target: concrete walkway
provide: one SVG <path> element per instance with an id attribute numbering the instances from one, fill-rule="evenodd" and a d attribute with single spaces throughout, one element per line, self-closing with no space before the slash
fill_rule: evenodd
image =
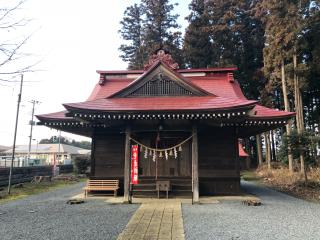
<path id="1" fill-rule="evenodd" d="M 167 239 L 184 240 L 184 231 L 181 208 L 181 202 L 174 200 L 164 200 L 159 202 L 155 201 L 151 203 L 143 203 L 133 216 L 126 227 L 123 232 L 119 235 L 118 240 L 158 240 L 169 240 Z"/>

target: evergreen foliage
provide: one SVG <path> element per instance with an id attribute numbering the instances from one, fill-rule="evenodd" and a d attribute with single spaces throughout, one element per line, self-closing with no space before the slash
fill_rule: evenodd
<path id="1" fill-rule="evenodd" d="M 124 18 L 120 23 L 122 27 L 120 31 L 122 37 L 126 42 L 120 46 L 119 50 L 123 53 L 120 56 L 123 60 L 129 63 L 128 68 L 131 69 L 142 69 L 144 64 L 145 64 L 152 53 L 159 49 L 164 49 L 170 53 L 180 67 L 184 66 L 181 49 L 182 47 L 182 41 L 181 32 L 177 30 L 181 27 L 177 23 L 178 14 L 171 14 L 174 8 L 174 4 L 170 4 L 168 0 L 142 0 L 140 4 L 136 4 L 127 8 L 124 14 Z"/>
<path id="2" fill-rule="evenodd" d="M 81 141 L 69 140 L 62 136 L 60 138 L 60 144 L 64 144 L 73 146 L 86 149 L 91 149 L 91 142 L 87 141 Z M 40 144 L 46 144 L 59 143 L 59 136 L 53 136 L 49 139 L 41 139 L 39 143 Z"/>
<path id="3" fill-rule="evenodd" d="M 296 73 L 299 78 L 299 89 L 302 90 L 302 95 L 304 104 L 305 118 L 306 125 L 310 129 L 314 129 L 315 125 L 319 124 L 320 108 L 320 83 L 318 80 L 320 76 L 319 67 L 319 58 L 320 48 L 318 42 L 320 38 L 320 5 L 319 1 L 287 0 L 278 1 L 274 0 L 264 0 L 259 3 L 256 8 L 256 12 L 258 16 L 263 22 L 266 34 L 266 38 L 264 52 L 264 72 L 265 76 L 268 80 L 268 92 L 272 94 L 280 92 L 281 86 L 281 74 L 280 70 L 281 60 L 283 59 L 285 63 L 286 79 L 289 91 L 288 94 L 292 106 L 293 104 L 293 96 L 294 86 L 293 82 L 294 76 L 294 71 L 292 59 L 295 49 L 297 53 L 298 63 Z M 273 98 L 278 97 L 274 95 Z"/>
<path id="4" fill-rule="evenodd" d="M 193 0 L 190 5 L 191 12 L 187 19 L 190 23 L 186 31 L 184 43 L 184 50 L 188 66 L 193 68 L 202 67 L 218 67 L 237 66 L 239 70 L 237 71 L 236 76 L 240 83 L 247 97 L 256 99 L 260 96 L 259 92 L 263 86 L 263 78 L 261 73 L 261 69 L 263 65 L 263 57 L 262 52 L 264 45 L 264 31 L 262 27 L 261 21 L 254 16 L 253 11 L 254 5 L 253 1 L 243 0 L 238 1 L 232 0 L 228 1 L 212 0 L 208 1 L 202 0 Z"/>
<path id="5" fill-rule="evenodd" d="M 87 170 L 90 165 L 90 157 L 86 156 L 79 156 L 75 157 L 75 158 L 73 162 L 74 164 L 75 172 L 78 174 L 85 174 Z"/>
<path id="6" fill-rule="evenodd" d="M 189 21 L 189 25 L 186 30 L 185 34 L 184 43 L 184 52 L 186 64 L 188 67 L 195 68 L 204 68 L 208 67 L 212 65 L 213 57 L 213 46 L 212 46 L 210 34 L 208 30 L 209 24 L 209 17 L 208 12 L 206 6 L 205 0 L 192 0 L 189 6 L 191 13 L 186 19 Z"/>
<path id="7" fill-rule="evenodd" d="M 315 133 L 310 131 L 306 131 L 300 134 L 296 131 L 293 131 L 289 137 L 285 133 L 282 137 L 282 144 L 279 151 L 279 157 L 282 162 L 287 163 L 287 159 L 288 151 L 287 153 L 288 145 L 292 146 L 291 147 L 292 150 L 293 148 L 292 154 L 293 152 L 294 159 L 298 159 L 300 152 L 302 152 L 307 156 L 306 160 L 309 166 L 310 165 L 315 165 L 317 162 L 317 157 L 316 148 L 320 143 L 320 137 L 315 134 Z"/>
<path id="8" fill-rule="evenodd" d="M 173 14 L 174 5 L 168 0 L 141 0 L 141 4 L 129 7 L 125 13 L 121 32 L 123 39 L 130 43 L 121 46 L 122 58 L 129 63 L 129 69 L 141 69 L 151 53 L 160 48 L 167 50 L 180 65 L 180 67 L 197 68 L 238 66 L 238 70 L 235 75 L 241 86 L 245 95 L 250 99 L 259 99 L 261 105 L 282 109 L 286 109 L 297 112 L 296 124 L 288 125 L 286 131 L 293 134 L 283 138 L 284 128 L 273 132 L 271 139 L 276 139 L 273 149 L 279 150 L 281 144 L 280 153 L 288 154 L 287 146 L 292 147 L 294 159 L 299 158 L 302 163 L 304 156 L 309 163 L 311 156 L 317 156 L 315 149 L 319 142 L 315 140 L 319 134 L 320 114 L 320 47 L 319 43 L 320 35 L 320 0 L 314 0 L 190 0 L 189 8 L 190 12 L 186 18 L 189 22 L 183 40 L 176 21 L 178 16 Z M 313 141 L 313 147 L 300 147 L 309 145 Z M 288 144 L 287 139 L 291 139 L 292 144 Z M 133 27 L 136 31 L 132 32 Z"/>
<path id="9" fill-rule="evenodd" d="M 134 4 L 133 6 L 129 6 L 125 11 L 123 20 L 119 23 L 123 26 L 119 32 L 124 40 L 126 40 L 127 44 L 122 44 L 119 49 L 122 53 L 120 56 L 123 60 L 129 63 L 128 69 L 142 69 L 143 67 L 144 61 L 146 57 L 146 54 L 142 45 L 142 23 L 143 7 L 142 5 Z"/>

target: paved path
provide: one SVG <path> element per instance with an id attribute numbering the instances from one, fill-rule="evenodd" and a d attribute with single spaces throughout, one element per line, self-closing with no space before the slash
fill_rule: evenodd
<path id="1" fill-rule="evenodd" d="M 193 240 L 199 239 L 204 240 L 270 240 L 320 240 L 320 205 L 302 200 L 253 184 L 255 183 L 242 182 L 243 187 L 247 192 L 252 193 L 261 198 L 263 205 L 258 207 L 248 206 L 242 204 L 238 201 L 223 201 L 219 203 L 213 204 L 196 205 L 184 204 L 182 209 L 183 213 L 184 227 L 186 239 Z"/>
<path id="2" fill-rule="evenodd" d="M 142 204 L 131 219 L 124 231 L 119 235 L 118 240 L 161 240 L 175 239 L 176 240 L 184 240 L 184 233 L 182 217 L 181 208 L 181 202 L 173 200 L 162 200 L 158 202 L 154 201 L 151 203 L 146 203 Z"/>
<path id="3" fill-rule="evenodd" d="M 106 203 L 103 199 L 90 199 L 83 204 L 75 205 L 69 205 L 65 203 L 69 198 L 82 192 L 83 183 L 79 183 L 65 188 L 36 195 L 23 199 L 9 202 L 4 204 L 0 204 L 0 239 L 3 240 L 67 240 L 92 240 L 105 240 L 116 239 L 140 205 L 138 204 L 127 205 Z"/>

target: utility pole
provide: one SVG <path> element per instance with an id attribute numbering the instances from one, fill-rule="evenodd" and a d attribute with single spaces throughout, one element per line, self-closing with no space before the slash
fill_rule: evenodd
<path id="1" fill-rule="evenodd" d="M 53 174 L 53 176 L 55 176 L 59 174 L 58 171 L 58 169 L 56 165 L 57 165 L 57 160 L 59 165 L 59 160 L 63 159 L 62 158 L 60 151 L 62 150 L 60 150 L 61 148 L 61 130 L 59 130 L 58 145 L 58 154 L 56 154 L 56 157 L 54 159 Z M 58 157 L 59 155 L 59 159 Z"/>
<path id="2" fill-rule="evenodd" d="M 32 112 L 30 124 L 31 128 L 30 126 L 29 144 L 28 151 L 27 162 L 27 166 L 29 166 L 30 158 L 31 146 L 32 140 L 32 136 L 34 121 L 33 122 L 34 114 L 35 104 L 39 104 L 41 102 L 34 100 L 33 100 L 29 102 L 33 103 L 32 104 Z"/>
<path id="3" fill-rule="evenodd" d="M 22 93 L 23 81 L 23 75 L 21 75 L 20 87 L 20 91 L 18 95 L 17 109 L 16 116 L 15 128 L 14 135 L 13 148 L 12 153 L 12 157 L 11 162 L 9 175 L 8 190 L 8 194 L 10 194 L 11 188 L 12 172 L 13 168 L 13 164 L 15 156 L 16 139 L 18 123 L 19 115 L 20 105 Z"/>

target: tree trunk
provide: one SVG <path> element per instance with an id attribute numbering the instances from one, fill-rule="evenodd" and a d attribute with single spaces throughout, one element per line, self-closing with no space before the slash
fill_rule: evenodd
<path id="1" fill-rule="evenodd" d="M 269 132 L 265 132 L 264 135 L 265 139 L 266 155 L 266 160 L 268 168 L 268 170 L 271 170 L 271 151 L 270 146 L 271 148 L 270 143 L 270 132 L 268 131 Z"/>
<path id="2" fill-rule="evenodd" d="M 294 94 L 295 100 L 296 120 L 297 131 L 300 136 L 304 131 L 304 127 L 303 108 L 302 101 L 301 92 L 299 84 L 299 79 L 296 73 L 297 65 L 297 59 L 296 50 L 295 48 L 293 57 L 294 73 Z M 300 162 L 300 170 L 302 175 L 304 176 L 305 182 L 307 182 L 307 175 L 305 161 L 303 150 L 300 150 L 299 154 Z"/>
<path id="3" fill-rule="evenodd" d="M 258 166 L 262 166 L 263 162 L 262 154 L 261 139 L 261 138 L 259 134 L 257 135 L 256 136 L 257 151 L 258 161 Z"/>
<path id="4" fill-rule="evenodd" d="M 288 98 L 286 82 L 285 78 L 285 74 L 284 59 L 282 59 L 281 64 L 281 74 L 282 88 L 285 111 L 290 111 L 290 108 Z M 293 173 L 293 157 L 291 149 L 291 146 L 288 146 L 288 155 L 289 169 L 290 173 Z M 286 126 L 286 131 L 288 138 L 291 134 L 291 123 L 289 120 L 289 122 Z"/>
<path id="5" fill-rule="evenodd" d="M 275 163 L 277 161 L 276 156 L 276 150 L 274 137 L 275 133 L 274 135 L 274 130 L 270 131 L 271 133 L 271 139 L 272 153 L 272 159 Z"/>

